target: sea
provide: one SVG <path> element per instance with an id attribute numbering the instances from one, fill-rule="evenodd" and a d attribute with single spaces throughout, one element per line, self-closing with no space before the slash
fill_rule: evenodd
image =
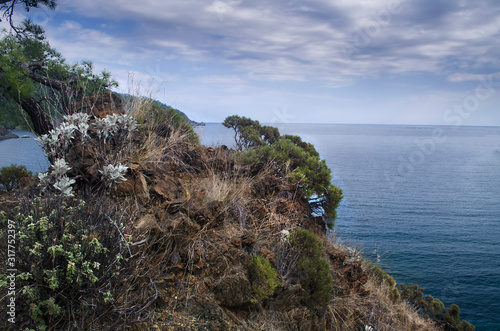
<path id="1" fill-rule="evenodd" d="M 31 131 L 15 131 L 11 130 L 11 132 L 23 138 L 0 140 L 0 168 L 8 166 L 12 164 L 23 165 L 31 172 L 36 173 L 47 171 L 50 165 L 41 148 L 38 142 L 34 140 L 36 136 Z"/>
<path id="2" fill-rule="evenodd" d="M 344 197 L 339 207 L 332 238 L 359 250 L 368 258 L 393 276 L 398 283 L 417 284 L 425 289 L 424 293 L 439 298 L 447 306 L 454 302 L 461 307 L 461 318 L 473 323 L 477 330 L 500 330 L 500 127 L 385 125 L 307 124 L 273 124 L 284 134 L 300 135 L 304 141 L 312 143 L 332 170 L 334 184 L 342 189 Z M 49 166 L 40 148 L 31 135 L 30 138 L 0 141 L 0 167 L 15 163 L 24 165 L 33 172 L 45 171 Z M 203 144 L 209 146 L 227 145 L 234 146 L 234 132 L 218 123 L 209 123 L 196 129 Z M 14 132 L 19 135 L 30 135 L 30 132 Z"/>

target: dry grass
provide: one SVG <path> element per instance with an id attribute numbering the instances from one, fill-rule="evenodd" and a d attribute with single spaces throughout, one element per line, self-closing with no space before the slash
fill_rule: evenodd
<path id="1" fill-rule="evenodd" d="M 129 160 L 141 164 L 150 164 L 156 166 L 165 165 L 171 163 L 178 167 L 188 168 L 182 160 L 186 152 L 192 150 L 196 145 L 192 140 L 193 135 L 185 128 L 180 127 L 173 117 L 158 115 L 158 105 L 155 104 L 153 94 L 149 94 L 149 97 L 135 97 L 129 99 L 123 104 L 124 112 L 134 117 L 140 125 L 140 139 L 134 143 L 134 151 Z M 141 96 L 141 91 L 140 85 L 136 86 L 134 95 Z M 160 119 L 161 123 L 154 123 Z"/>
<path id="2" fill-rule="evenodd" d="M 392 288 L 384 284 L 380 284 L 375 277 L 371 277 L 364 287 L 370 292 L 370 296 L 366 299 L 364 304 L 356 300 L 364 309 L 364 315 L 368 318 L 367 323 L 375 330 L 430 330 L 439 330 L 431 321 L 420 315 L 405 302 L 400 300 L 394 302 L 390 297 Z"/>

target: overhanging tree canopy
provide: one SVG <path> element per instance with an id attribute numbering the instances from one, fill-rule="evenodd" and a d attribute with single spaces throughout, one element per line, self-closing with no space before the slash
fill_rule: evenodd
<path id="1" fill-rule="evenodd" d="M 290 135 L 280 135 L 279 130 L 273 127 L 263 126 L 257 121 L 234 115 L 225 119 L 223 125 L 234 130 L 237 149 L 244 150 L 243 155 L 245 160 L 250 163 L 261 161 L 273 163 L 276 167 L 276 174 L 281 177 L 286 177 L 291 181 L 298 184 L 304 191 L 304 197 L 308 200 L 313 211 L 331 219 L 336 219 L 336 210 L 342 198 L 342 190 L 331 183 L 332 175 L 325 161 L 320 159 L 319 154 L 312 144 L 302 141 L 301 137 Z"/>
<path id="2" fill-rule="evenodd" d="M 52 128 L 54 119 L 61 115 L 67 115 L 75 112 L 75 105 L 84 95 L 90 95 L 104 91 L 107 88 L 118 84 L 111 79 L 109 73 L 105 72 L 98 74 L 93 74 L 93 66 L 91 62 L 85 62 L 75 65 L 68 65 L 62 55 L 52 48 L 45 39 L 43 29 L 29 22 L 24 22 L 23 30 L 31 32 L 27 34 L 10 34 L 0 41 L 0 92 L 2 99 L 18 104 L 29 116 L 33 125 L 33 130 L 40 135 L 47 134 Z"/>

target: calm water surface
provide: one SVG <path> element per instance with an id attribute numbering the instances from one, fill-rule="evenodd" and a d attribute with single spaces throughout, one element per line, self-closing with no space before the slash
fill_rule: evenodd
<path id="1" fill-rule="evenodd" d="M 500 128 L 486 127 L 457 127 L 306 124 L 290 124 L 279 127 L 281 133 L 295 134 L 314 144 L 334 173 L 333 183 L 344 190 L 344 198 L 339 208 L 335 231 L 342 242 L 358 247 L 375 262 L 379 258 L 379 265 L 389 272 L 399 283 L 417 283 L 426 289 L 425 293 L 440 298 L 447 306 L 456 302 L 462 309 L 461 317 L 475 324 L 478 330 L 500 330 Z M 203 144 L 210 145 L 220 143 L 232 146 L 234 133 L 219 124 L 210 124 L 199 129 Z"/>
<path id="2" fill-rule="evenodd" d="M 35 135 L 28 131 L 10 131 L 19 136 L 27 136 L 30 138 L 24 138 L 0 140 L 0 168 L 14 164 L 22 165 L 26 166 L 28 170 L 34 173 L 45 171 L 49 168 L 49 164 L 38 143 L 34 140 Z"/>

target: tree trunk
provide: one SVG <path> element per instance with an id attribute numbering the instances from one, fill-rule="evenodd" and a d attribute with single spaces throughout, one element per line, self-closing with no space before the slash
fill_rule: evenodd
<path id="1" fill-rule="evenodd" d="M 74 109 L 73 91 L 70 83 L 59 80 L 46 77 L 31 71 L 31 78 L 35 81 L 40 83 L 48 87 L 53 88 L 57 90 L 61 93 L 62 109 L 65 115 L 70 115 L 75 112 Z M 29 68 L 33 67 L 36 68 L 36 62 L 24 65 Z"/>
<path id="2" fill-rule="evenodd" d="M 47 134 L 53 127 L 51 123 L 47 120 L 46 114 L 44 110 L 40 105 L 33 97 L 30 97 L 21 101 L 21 106 L 27 113 L 30 117 L 32 121 L 35 133 L 39 135 Z"/>

